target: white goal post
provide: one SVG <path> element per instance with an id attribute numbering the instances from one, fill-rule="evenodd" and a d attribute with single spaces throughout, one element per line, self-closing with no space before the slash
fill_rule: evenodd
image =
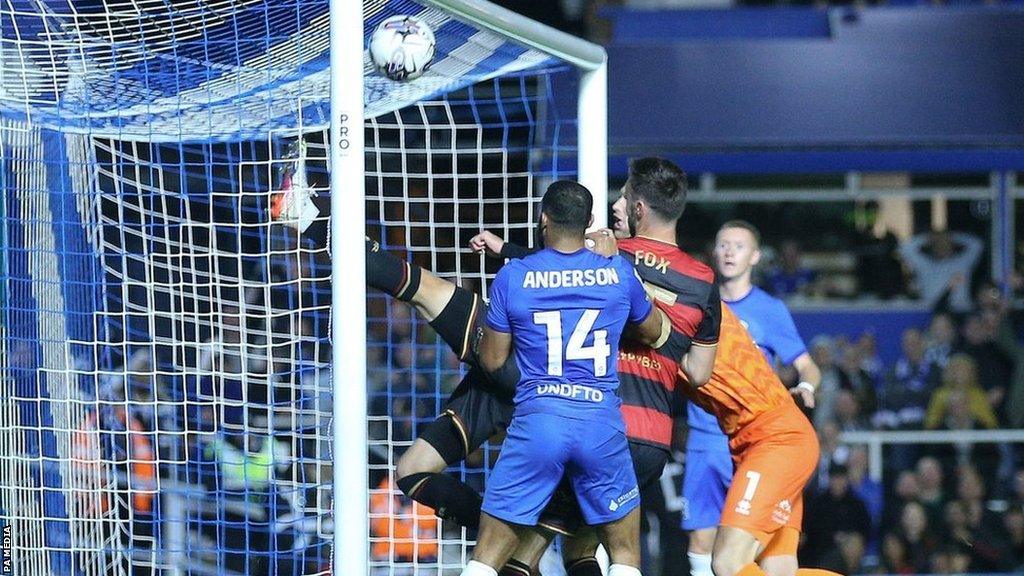
<path id="1" fill-rule="evenodd" d="M 346 267 L 332 266 L 331 332 L 334 344 L 332 348 L 332 388 L 346 393 L 333 394 L 333 494 L 334 538 L 333 573 L 347 575 L 368 574 L 369 545 L 367 432 L 366 333 L 350 327 L 366 325 L 366 293 L 364 281 L 353 283 L 343 276 L 345 271 L 365 269 L 362 247 L 365 225 L 363 136 L 362 132 L 364 60 L 362 6 L 345 0 L 331 0 L 331 99 L 330 124 L 331 260 L 346 263 Z M 594 221 L 601 227 L 607 220 L 607 90 L 606 50 L 482 0 L 422 0 L 423 4 L 443 11 L 466 23 L 493 32 L 574 65 L 581 70 L 578 100 L 578 178 L 594 195 Z M 360 383 L 360 388 L 352 390 L 354 383 Z"/>

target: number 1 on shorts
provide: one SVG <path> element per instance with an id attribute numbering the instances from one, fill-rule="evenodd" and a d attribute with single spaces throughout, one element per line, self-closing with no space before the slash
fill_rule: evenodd
<path id="1" fill-rule="evenodd" d="M 751 471 L 747 471 L 745 475 L 748 481 L 742 500 L 749 502 L 753 498 L 761 477 L 760 472 Z"/>

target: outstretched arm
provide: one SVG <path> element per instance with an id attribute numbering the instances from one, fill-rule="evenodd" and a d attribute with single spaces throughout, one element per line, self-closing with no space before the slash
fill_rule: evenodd
<path id="1" fill-rule="evenodd" d="M 484 230 L 470 240 L 470 248 L 477 252 L 482 252 L 491 258 L 518 259 L 527 256 L 535 251 L 504 240 L 503 238 L 489 231 Z"/>
<path id="2" fill-rule="evenodd" d="M 485 230 L 473 237 L 470 241 L 470 248 L 477 252 L 482 252 L 493 258 L 518 259 L 527 256 L 536 251 L 507 241 L 492 232 Z M 617 244 L 613 231 L 609 229 L 600 229 L 587 234 L 586 241 L 586 246 L 594 252 L 607 256 L 611 256 L 618 253 Z"/>

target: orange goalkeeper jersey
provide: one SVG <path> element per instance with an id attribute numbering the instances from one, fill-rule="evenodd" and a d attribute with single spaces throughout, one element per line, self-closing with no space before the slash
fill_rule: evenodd
<path id="1" fill-rule="evenodd" d="M 793 401 L 789 393 L 736 315 L 723 302 L 719 342 L 711 378 L 704 386 L 695 389 L 686 381 L 686 377 L 681 370 L 678 375 L 685 385 L 681 386 L 690 399 L 716 417 L 722 429 L 730 438 L 762 414 Z"/>

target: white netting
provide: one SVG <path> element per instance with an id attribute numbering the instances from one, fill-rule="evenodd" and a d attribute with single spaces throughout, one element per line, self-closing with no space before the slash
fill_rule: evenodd
<path id="1" fill-rule="evenodd" d="M 11 528 L 14 573 L 30 575 L 187 574 L 327 574 L 331 550 L 330 354 L 327 166 L 320 112 L 327 90 L 314 64 L 324 53 L 326 2 L 266 1 L 237 4 L 49 2 L 0 5 L 0 184 L 0 298 L 4 303 L 0 333 L 0 523 Z M 487 271 L 480 256 L 467 253 L 466 242 L 481 228 L 497 229 L 517 241 L 530 244 L 536 192 L 550 179 L 574 175 L 573 73 L 516 44 L 433 13 L 441 59 L 421 83 L 396 85 L 368 77 L 367 168 L 368 233 L 421 264 L 467 286 L 483 288 Z M 465 534 L 397 495 L 392 464 L 437 412 L 462 370 L 429 329 L 401 306 L 374 295 L 370 301 L 371 541 L 375 574 L 456 574 L 468 556 Z M 283 191 L 300 188 L 304 179 L 317 193 L 318 214 L 305 232 L 273 218 Z M 397 11 L 420 14 L 422 6 L 398 0 L 366 2 L 368 26 Z M 485 450 L 458 472 L 479 488 L 492 455 Z"/>
<path id="2" fill-rule="evenodd" d="M 574 119 L 560 117 L 553 98 L 555 76 L 544 74 L 508 78 L 479 85 L 437 102 L 424 103 L 369 122 L 367 200 L 369 235 L 420 265 L 466 287 L 482 291 L 496 267 L 468 249 L 468 240 L 482 229 L 492 230 L 523 244 L 532 245 L 534 214 L 539 192 L 551 179 L 574 176 L 574 148 L 557 137 L 574 131 Z M 453 354 L 439 342 L 430 329 L 402 305 L 378 295 L 369 302 L 368 365 L 371 391 L 370 406 L 378 424 L 370 426 L 372 468 L 371 537 L 372 566 L 375 574 L 458 574 L 471 555 L 464 532 L 458 526 L 441 523 L 399 496 L 394 484 L 393 466 L 402 452 L 443 407 L 443 402 L 460 380 L 461 370 Z M 490 447 L 473 454 L 454 472 L 479 490 L 496 454 Z M 403 525 L 416 539 L 389 543 L 386 536 L 400 533 Z"/>

